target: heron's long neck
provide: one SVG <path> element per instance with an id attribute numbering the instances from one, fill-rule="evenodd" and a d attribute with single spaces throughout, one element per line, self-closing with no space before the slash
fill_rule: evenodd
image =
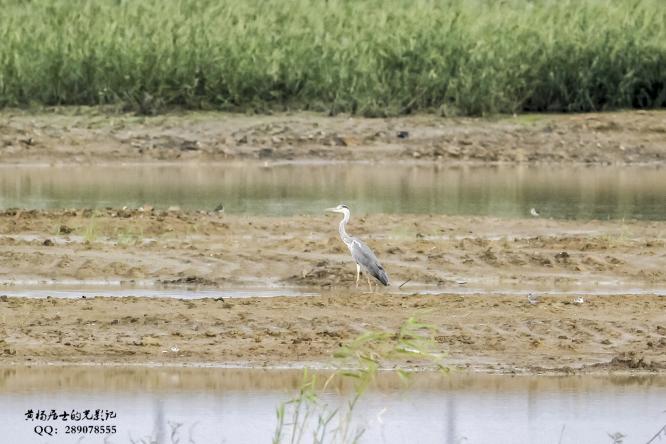
<path id="1" fill-rule="evenodd" d="M 351 240 L 351 238 L 346 231 L 346 225 L 349 221 L 350 215 L 349 211 L 345 211 L 343 219 L 340 221 L 339 226 L 339 233 L 341 238 L 345 244 L 348 244 Z"/>

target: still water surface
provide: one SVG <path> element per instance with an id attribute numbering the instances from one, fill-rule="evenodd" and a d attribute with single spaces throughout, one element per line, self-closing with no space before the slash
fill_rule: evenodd
<path id="1" fill-rule="evenodd" d="M 177 165 L 50 166 L 5 166 L 0 168 L 0 208 L 63 208 L 136 207 L 147 204 L 160 208 L 175 206 L 188 209 L 214 210 L 221 203 L 226 212 L 271 215 L 287 215 L 319 212 L 342 201 L 353 207 L 356 213 L 423 213 L 461 215 L 491 215 L 505 217 L 530 217 L 530 209 L 534 207 L 546 218 L 614 219 L 623 218 L 666 220 L 666 168 L 656 166 L 611 166 L 607 167 L 559 166 L 502 166 L 490 167 L 423 165 L 404 163 L 376 164 L 271 164 L 242 163 L 221 165 Z"/>
<path id="2" fill-rule="evenodd" d="M 427 374 L 416 377 L 407 390 L 393 373 L 380 377 L 375 387 L 364 395 L 353 415 L 353 426 L 366 429 L 361 442 L 372 443 L 609 443 L 608 433 L 622 432 L 626 437 L 624 443 L 646 443 L 666 422 L 666 377 L 581 376 L 573 377 L 464 375 L 455 373 L 450 376 Z M 170 443 L 173 426 L 181 424 L 176 433 L 178 442 L 209 443 L 270 443 L 276 422 L 275 407 L 293 396 L 301 380 L 301 371 L 209 368 L 83 367 L 50 367 L 0 369 L 0 430 L 15 443 L 102 443 L 105 439 L 99 436 L 86 436 L 79 440 L 60 432 L 64 427 L 63 422 L 53 423 L 60 430 L 56 436 L 45 438 L 34 437 L 34 423 L 23 420 L 27 409 L 109 409 L 117 412 L 117 419 L 109 422 L 118 425 L 118 434 L 106 438 L 108 443 L 143 442 Z M 329 406 L 339 406 L 348 398 L 349 390 L 344 384 L 336 384 L 321 397 Z"/>

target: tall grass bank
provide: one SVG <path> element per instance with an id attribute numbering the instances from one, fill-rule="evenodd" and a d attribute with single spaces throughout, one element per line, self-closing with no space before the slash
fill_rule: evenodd
<path id="1" fill-rule="evenodd" d="M 598 0 L 248 0 L 244 1 L 218 0 L 38 0 L 0 0 L 0 106 L 113 104 L 148 113 L 174 106 L 196 109 L 248 110 L 259 111 L 295 109 L 354 113 L 373 116 L 402 114 L 419 111 L 472 115 L 529 111 L 584 111 L 617 108 L 665 107 L 666 101 L 666 4 L 661 0 L 608 1 Z"/>

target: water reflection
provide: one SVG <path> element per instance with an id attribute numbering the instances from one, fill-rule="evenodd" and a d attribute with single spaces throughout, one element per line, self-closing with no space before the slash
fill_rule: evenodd
<path id="1" fill-rule="evenodd" d="M 666 174 L 662 167 L 634 166 L 585 167 L 581 166 L 500 166 L 488 167 L 397 164 L 290 164 L 267 166 L 256 164 L 229 164 L 224 166 L 206 165 L 162 166 L 148 165 L 35 167 L 5 167 L 0 169 L 0 207 L 48 208 L 126 206 L 135 207 L 145 204 L 161 207 L 176 205 L 183 208 L 212 210 L 221 203 L 227 212 L 276 215 L 303 213 L 320 213 L 323 208 L 342 201 L 354 206 L 358 212 L 471 214 L 510 217 L 529 217 L 531 207 L 537 208 L 543 217 L 597 219 L 632 218 L 666 220 Z"/>
<path id="2" fill-rule="evenodd" d="M 608 443 L 608 433 L 621 432 L 628 436 L 627 442 L 646 442 L 665 422 L 666 376 L 521 377 L 455 374 L 448 376 L 429 374 L 418 375 L 406 390 L 396 375 L 392 373 L 381 376 L 375 386 L 362 399 L 354 416 L 354 424 L 367 428 L 361 442 L 527 443 L 542 442 L 558 442 L 563 429 L 562 443 Z M 176 427 L 176 438 L 183 442 L 205 443 L 212 442 L 249 443 L 270 442 L 275 422 L 275 407 L 291 397 L 301 381 L 301 372 L 297 370 L 115 367 L 33 367 L 0 369 L 0 428 L 17 443 L 35 443 L 31 428 L 21 418 L 27 408 L 81 409 L 87 406 L 114 409 L 118 412 L 119 433 L 107 439 L 111 443 L 128 442 L 129 436 L 136 441 L 169 442 Z M 350 385 L 337 383 L 322 398 L 331 406 L 341 405 Z M 68 443 L 72 440 L 59 435 L 48 439 L 48 443 Z M 104 442 L 101 437 L 87 436 L 81 442 Z"/>

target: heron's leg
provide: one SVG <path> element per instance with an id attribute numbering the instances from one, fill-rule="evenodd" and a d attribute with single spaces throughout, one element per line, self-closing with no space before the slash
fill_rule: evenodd
<path id="1" fill-rule="evenodd" d="M 373 289 L 372 288 L 370 276 L 368 275 L 369 276 L 365 276 L 367 277 L 367 281 L 369 286 L 369 292 L 372 293 L 373 293 Z"/>
<path id="2" fill-rule="evenodd" d="M 356 264 L 357 269 L 356 280 L 356 288 L 358 288 L 360 276 L 360 272 L 361 268 L 359 264 Z"/>

